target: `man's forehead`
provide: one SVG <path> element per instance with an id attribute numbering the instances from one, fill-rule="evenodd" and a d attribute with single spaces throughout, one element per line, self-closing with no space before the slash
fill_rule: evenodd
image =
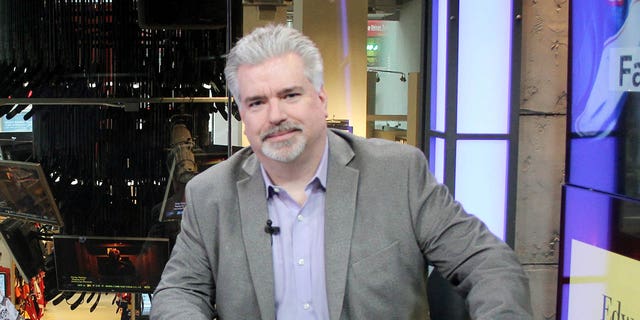
<path id="1" fill-rule="evenodd" d="M 261 65 L 247 65 L 238 69 L 238 86 L 242 101 L 252 96 L 260 95 L 279 94 L 287 91 L 300 90 L 306 90 L 305 86 L 313 85 L 306 76 L 303 69 L 295 66 L 281 65 L 271 65 L 261 69 Z"/>

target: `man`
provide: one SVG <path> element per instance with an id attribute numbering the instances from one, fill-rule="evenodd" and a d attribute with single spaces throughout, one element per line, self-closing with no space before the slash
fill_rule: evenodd
<path id="1" fill-rule="evenodd" d="M 296 30 L 282 26 L 269 26 L 257 29 L 240 40 L 228 55 L 225 71 L 228 86 L 238 104 L 246 135 L 251 146 L 193 178 L 186 187 L 186 205 L 180 233 L 153 300 L 152 319 L 210 319 L 217 314 L 222 319 L 427 319 L 427 264 L 431 263 L 466 296 L 473 319 L 531 319 L 527 279 L 512 250 L 488 231 L 478 219 L 468 214 L 429 173 L 425 156 L 415 148 L 380 140 L 367 140 L 345 133 L 326 129 L 327 97 L 323 87 L 322 58 L 314 44 Z"/>

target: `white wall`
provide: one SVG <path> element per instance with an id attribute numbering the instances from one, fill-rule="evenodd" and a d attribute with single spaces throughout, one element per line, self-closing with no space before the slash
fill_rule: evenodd
<path id="1" fill-rule="evenodd" d="M 384 47 L 381 54 L 383 58 L 378 62 L 379 66 L 374 68 L 403 72 L 406 77 L 409 72 L 420 72 L 422 32 L 421 33 L 423 4 L 421 0 L 414 0 L 405 3 L 401 9 L 398 21 L 388 21 L 385 26 Z M 379 73 L 380 80 L 377 84 L 376 91 L 376 114 L 391 115 L 407 114 L 407 98 L 408 82 L 401 82 L 399 74 L 391 73 Z M 401 128 L 406 129 L 406 122 L 390 122 L 391 127 L 399 124 Z M 387 122 L 376 122 L 376 129 L 380 129 Z"/>

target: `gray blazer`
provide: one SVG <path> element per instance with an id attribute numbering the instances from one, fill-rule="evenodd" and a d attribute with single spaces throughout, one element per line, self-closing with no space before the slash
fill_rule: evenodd
<path id="1" fill-rule="evenodd" d="M 426 159 L 418 149 L 393 142 L 363 139 L 343 132 L 328 131 L 329 153 L 326 195 L 325 238 L 326 284 L 330 319 L 428 319 L 427 286 L 427 263 L 431 263 L 466 296 L 470 312 L 473 319 L 531 319 L 528 281 L 513 251 L 490 232 L 480 220 L 466 213 L 450 194 L 429 172 Z M 264 230 L 267 212 L 265 187 L 258 160 L 250 149 L 246 148 L 193 178 L 186 187 L 187 204 L 183 217 L 180 233 L 153 299 L 151 319 L 213 319 L 216 309 L 220 319 L 275 319 L 273 270 L 270 237 Z"/>

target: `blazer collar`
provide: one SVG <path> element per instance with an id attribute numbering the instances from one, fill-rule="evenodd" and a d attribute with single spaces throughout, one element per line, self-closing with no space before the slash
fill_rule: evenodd
<path id="1" fill-rule="evenodd" d="M 355 154 L 346 139 L 330 130 L 328 131 L 329 151 L 325 207 L 325 264 L 327 295 L 330 319 L 339 319 L 343 305 L 355 211 L 359 171 L 348 166 Z M 257 158 L 251 154 L 243 164 L 243 169 L 248 176 L 238 181 L 237 186 L 244 243 L 247 254 L 251 276 L 254 284 L 262 319 L 275 319 L 275 309 L 274 286 L 270 235 L 263 231 L 267 217 L 267 204 L 264 195 L 264 183 Z"/>
<path id="2" fill-rule="evenodd" d="M 343 306 L 349 261 L 358 187 L 359 170 L 349 166 L 354 156 L 354 152 L 351 147 L 343 137 L 329 131 L 329 161 L 327 177 L 325 208 L 325 261 L 327 294 L 330 318 L 339 320 Z"/>
<path id="3" fill-rule="evenodd" d="M 259 163 L 255 155 L 251 155 L 244 161 L 243 168 L 247 176 L 237 181 L 237 187 L 243 238 L 250 271 L 262 320 L 275 320 L 275 307 L 273 269 L 271 243 L 270 235 L 266 233 L 264 229 L 268 215 L 268 210 L 264 192 L 265 187 L 260 170 Z"/>

